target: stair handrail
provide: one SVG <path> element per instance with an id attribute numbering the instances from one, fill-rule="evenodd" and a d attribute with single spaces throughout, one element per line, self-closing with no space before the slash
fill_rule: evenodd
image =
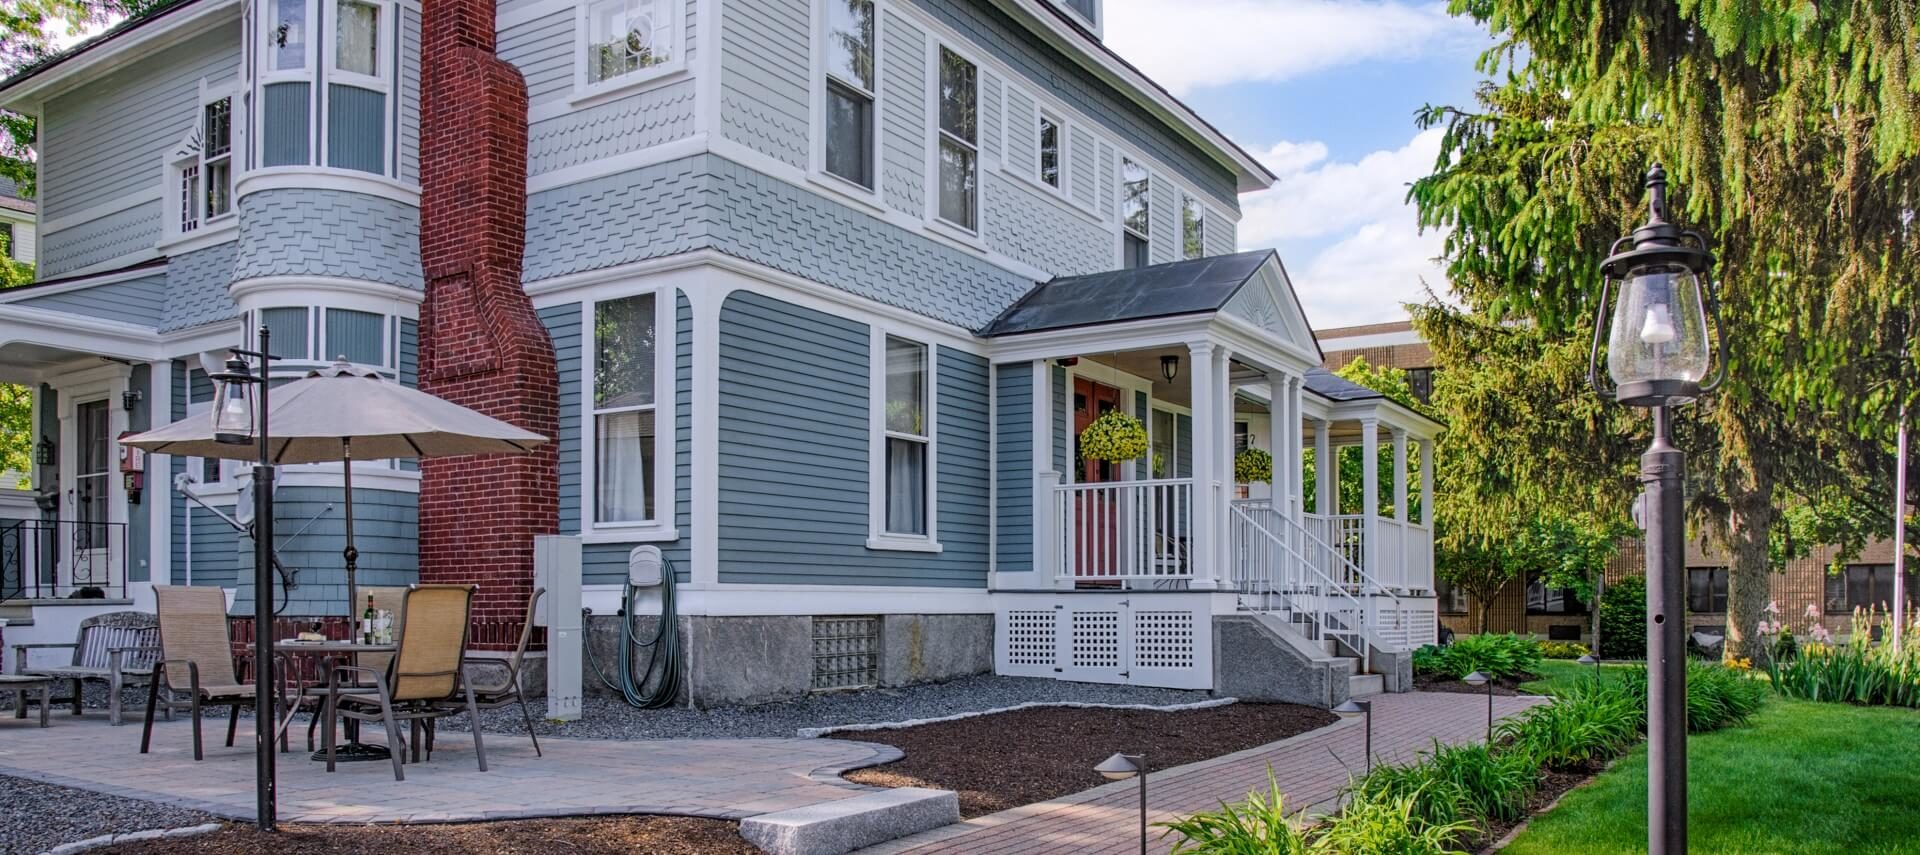
<path id="1" fill-rule="evenodd" d="M 1328 556 L 1342 577 L 1358 579 L 1363 587 L 1376 596 L 1384 595 L 1390 600 L 1394 616 L 1392 621 L 1398 647 L 1404 648 L 1409 646 L 1406 622 L 1406 610 L 1400 595 L 1358 566 L 1340 550 L 1335 548 L 1290 515 L 1280 511 L 1267 502 L 1248 502 L 1244 506 L 1255 508 L 1281 520 L 1289 531 L 1302 537 L 1307 543 L 1310 551 L 1317 549 L 1320 553 Z M 1316 563 L 1308 561 L 1308 565 L 1319 569 Z M 1383 631 L 1387 627 L 1377 627 Z M 1321 571 L 1322 576 L 1329 575 Z"/>
<path id="2" fill-rule="evenodd" d="M 1370 667 L 1370 653 L 1367 648 L 1376 641 L 1369 627 L 1365 605 L 1341 584 L 1335 581 L 1315 563 L 1307 560 L 1281 538 L 1252 517 L 1241 504 L 1234 504 L 1231 511 L 1240 517 L 1245 526 L 1265 536 L 1270 542 L 1295 558 L 1299 565 L 1318 577 L 1322 587 L 1351 603 L 1357 626 L 1349 628 L 1342 633 L 1358 636 L 1361 643 L 1359 651 L 1364 668 Z M 1325 607 L 1323 602 L 1315 619 L 1322 635 L 1327 633 L 1327 615 L 1335 611 Z"/>

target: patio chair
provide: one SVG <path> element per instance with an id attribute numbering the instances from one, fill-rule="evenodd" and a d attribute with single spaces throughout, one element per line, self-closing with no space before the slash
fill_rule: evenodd
<path id="1" fill-rule="evenodd" d="M 255 706 L 255 687 L 237 677 L 226 611 L 226 594 L 218 587 L 155 585 L 161 653 L 151 680 L 140 753 L 149 753 L 155 708 L 162 703 L 161 693 L 164 686 L 168 706 L 176 702 L 173 696 L 185 686 L 193 728 L 194 760 L 203 760 L 202 708 L 211 703 L 230 707 L 226 746 L 233 747 L 240 708 Z"/>
<path id="2" fill-rule="evenodd" d="M 485 668 L 472 684 L 476 705 L 479 710 L 499 709 L 513 703 L 518 705 L 537 756 L 543 756 L 527 704 L 525 688 L 523 684 L 523 664 L 535 623 L 538 604 L 545 592 L 545 588 L 536 588 L 529 599 L 525 619 L 516 648 L 510 658 L 504 664 L 504 673 L 495 668 Z M 477 718 L 472 725 L 477 729 L 479 725 Z M 432 735 L 430 731 L 428 739 L 430 747 Z M 449 712 L 458 713 L 458 708 Z"/>
<path id="3" fill-rule="evenodd" d="M 121 690 L 125 685 L 148 681 L 159 653 L 157 619 L 151 613 L 123 611 L 98 615 L 82 620 L 73 643 L 14 644 L 16 675 L 47 677 L 70 684 L 72 713 L 77 716 L 83 713 L 83 683 L 104 682 L 108 687 L 109 722 L 115 727 L 123 723 Z M 66 665 L 34 667 L 28 662 L 28 651 L 37 649 L 71 649 L 70 661 Z M 165 710 L 171 720 L 172 707 Z"/>
<path id="4" fill-rule="evenodd" d="M 337 666 L 331 671 L 324 711 L 326 718 L 325 746 L 328 772 L 336 769 L 334 720 L 338 717 L 385 724 L 396 781 L 404 781 L 404 748 L 398 723 L 404 720 L 413 726 L 452 714 L 456 709 L 449 702 L 464 693 L 464 708 L 474 720 L 473 734 L 479 770 L 485 773 L 487 765 L 471 677 L 466 674 L 465 651 L 471 601 L 476 586 L 450 585 L 417 585 L 409 590 L 403 602 L 396 652 L 385 669 L 377 670 L 362 666 Z M 357 675 L 371 681 L 371 688 L 342 685 L 343 675 Z"/>

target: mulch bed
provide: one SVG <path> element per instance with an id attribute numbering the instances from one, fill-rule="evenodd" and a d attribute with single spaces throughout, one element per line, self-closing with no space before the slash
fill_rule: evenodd
<path id="1" fill-rule="evenodd" d="M 1474 843 L 1473 851 L 1481 855 L 1492 855 L 1497 851 L 1494 847 L 1511 831 L 1534 818 L 1566 793 L 1588 782 L 1606 768 L 1605 763 L 1591 763 L 1575 769 L 1546 769 L 1535 791 L 1528 801 L 1525 812 L 1519 820 L 1513 822 L 1489 821 L 1478 839 Z"/>
<path id="2" fill-rule="evenodd" d="M 249 825 L 233 824 L 220 831 L 192 837 L 123 844 L 93 851 L 118 855 L 173 855 L 177 853 L 273 853 L 277 855 L 330 855 L 337 853 L 395 852 L 461 855 L 472 853 L 568 853 L 572 855 L 614 855 L 618 853 L 645 853 L 649 855 L 756 855 L 760 851 L 738 835 L 734 822 L 676 817 L 624 816 L 616 817 L 419 825 L 287 825 L 271 836 Z"/>
<path id="3" fill-rule="evenodd" d="M 1416 675 L 1414 679 L 1415 690 L 1423 691 L 1486 695 L 1487 690 L 1486 686 L 1473 686 L 1452 677 L 1430 673 Z M 1529 694 L 1518 689 L 1521 683 L 1536 679 L 1533 675 L 1518 675 L 1499 678 L 1494 681 L 1494 694 L 1498 696 L 1513 696 Z"/>
<path id="4" fill-rule="evenodd" d="M 970 818 L 1080 792 L 1107 782 L 1092 769 L 1116 751 L 1146 754 L 1151 770 L 1165 769 L 1256 747 L 1331 724 L 1339 718 L 1326 710 L 1290 704 L 1237 703 L 1221 707 L 1173 712 L 1077 708 L 1035 708 L 891 730 L 845 732 L 832 737 L 895 746 L 907 755 L 901 761 L 846 773 L 843 777 L 857 783 L 886 787 L 930 787 L 957 791 L 963 816 Z"/>

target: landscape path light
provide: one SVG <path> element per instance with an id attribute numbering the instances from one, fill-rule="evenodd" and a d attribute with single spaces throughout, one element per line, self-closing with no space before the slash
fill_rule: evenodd
<path id="1" fill-rule="evenodd" d="M 1137 777 L 1139 781 L 1139 826 L 1140 830 L 1139 841 L 1142 855 L 1148 851 L 1147 817 L 1148 813 L 1147 790 L 1147 760 L 1144 754 L 1129 755 L 1124 753 L 1116 753 L 1095 767 L 1095 771 L 1111 781 L 1120 781 Z"/>

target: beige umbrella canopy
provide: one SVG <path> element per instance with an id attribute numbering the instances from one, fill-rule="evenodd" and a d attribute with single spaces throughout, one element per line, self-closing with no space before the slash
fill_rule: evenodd
<path id="1" fill-rule="evenodd" d="M 374 372 L 357 371 L 343 361 L 272 390 L 268 415 L 270 429 L 269 460 L 281 464 L 485 454 L 526 454 L 548 438 L 437 397 L 384 379 Z M 153 453 L 226 459 L 258 460 L 258 444 L 239 445 L 216 442 L 211 418 L 201 414 L 120 441 Z M 351 465 L 344 467 L 348 615 L 353 614 L 357 552 L 354 546 Z"/>

